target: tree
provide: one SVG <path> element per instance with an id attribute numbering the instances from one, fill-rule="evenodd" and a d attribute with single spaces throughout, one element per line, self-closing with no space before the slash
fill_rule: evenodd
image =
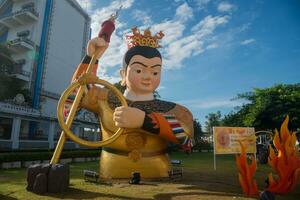
<path id="1" fill-rule="evenodd" d="M 220 126 L 222 123 L 221 117 L 221 113 L 222 112 L 218 111 L 215 113 L 210 113 L 206 116 L 204 117 L 208 120 L 205 123 L 205 129 L 208 134 L 211 134 L 212 132 L 212 128 L 215 126 Z"/>
<path id="2" fill-rule="evenodd" d="M 14 65 L 16 65 L 11 56 L 8 49 L 4 46 L 0 44 L 0 101 L 3 101 L 8 99 L 12 99 L 19 93 L 24 95 L 25 99 L 28 103 L 31 101 L 30 91 L 24 88 L 25 82 L 15 77 L 10 75 L 12 69 Z"/>
<path id="3" fill-rule="evenodd" d="M 280 128 L 281 124 L 286 116 L 288 114 L 290 118 L 289 125 L 290 130 L 296 130 L 300 125 L 300 83 L 296 84 L 278 84 L 272 87 L 263 89 L 257 88 L 253 89 L 253 91 L 244 93 L 238 95 L 236 99 L 243 99 L 248 101 L 249 103 L 243 105 L 237 112 L 226 115 L 223 120 L 224 125 L 253 126 L 258 130 L 273 130 L 276 128 Z"/>
<path id="4" fill-rule="evenodd" d="M 5 66 L 10 66 L 14 64 L 14 63 L 13 59 L 12 59 L 10 54 L 6 46 L 2 45 L 0 45 L 0 63 L 1 69 Z"/>
<path id="5" fill-rule="evenodd" d="M 199 143 L 200 140 L 202 135 L 204 134 L 202 130 L 202 127 L 199 121 L 197 120 L 199 119 L 195 119 L 193 120 L 194 132 L 194 137 L 196 145 L 198 143 Z"/>
<path id="6" fill-rule="evenodd" d="M 126 88 L 126 86 L 122 86 L 121 83 L 122 82 L 119 82 L 112 84 L 123 94 Z"/>
<path id="7" fill-rule="evenodd" d="M 236 112 L 232 111 L 228 114 L 224 116 L 222 120 L 222 124 L 223 126 L 236 127 L 241 127 L 246 126 L 243 120 L 244 120 L 244 116 L 248 113 L 249 109 L 249 104 L 244 104 L 244 105 L 240 107 L 236 107 Z"/>

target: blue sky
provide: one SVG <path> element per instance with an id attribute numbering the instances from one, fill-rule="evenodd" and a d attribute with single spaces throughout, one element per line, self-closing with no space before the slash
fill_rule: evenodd
<path id="1" fill-rule="evenodd" d="M 220 110 L 222 114 L 226 114 L 236 106 L 240 105 L 244 102 L 231 101 L 237 94 L 249 91 L 256 87 L 262 88 L 271 86 L 277 83 L 300 83 L 300 0 L 245 0 L 241 1 L 233 0 L 224 1 L 220 0 L 122 0 L 111 1 L 105 0 L 77 0 L 90 15 L 92 20 L 92 35 L 96 36 L 102 22 L 122 4 L 123 9 L 116 25 L 117 29 L 114 34 L 108 50 L 100 62 L 99 77 L 114 82 L 119 80 L 119 71 L 123 55 L 126 50 L 126 44 L 124 40 L 124 34 L 129 32 L 130 28 L 137 26 L 143 29 L 150 27 L 153 32 L 164 31 L 165 35 L 162 41 L 163 71 L 161 84 L 158 90 L 163 99 L 179 103 L 189 108 L 197 119 L 204 125 L 205 117 L 208 113 Z"/>

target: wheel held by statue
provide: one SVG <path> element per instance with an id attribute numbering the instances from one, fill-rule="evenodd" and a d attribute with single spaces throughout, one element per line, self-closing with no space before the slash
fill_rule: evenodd
<path id="1" fill-rule="evenodd" d="M 94 84 L 101 85 L 113 91 L 117 97 L 120 101 L 122 106 L 128 106 L 126 100 L 122 94 L 115 86 L 108 82 L 104 80 L 100 79 L 93 75 L 84 74 L 84 75 L 80 77 L 77 81 L 73 82 L 63 93 L 58 103 L 57 112 L 58 121 L 61 127 L 69 139 L 70 139 L 78 144 L 85 146 L 90 147 L 96 148 L 108 145 L 114 141 L 124 132 L 124 128 L 120 128 L 110 137 L 102 141 L 89 141 L 82 139 L 74 134 L 67 125 L 65 121 L 63 113 L 64 109 L 64 106 L 68 98 L 75 89 L 82 86 L 86 86 L 90 84 Z M 77 108 L 73 108 L 73 109 L 78 110 L 78 106 Z"/>

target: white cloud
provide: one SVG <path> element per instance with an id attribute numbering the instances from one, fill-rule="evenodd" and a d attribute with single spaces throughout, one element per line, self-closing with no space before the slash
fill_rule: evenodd
<path id="1" fill-rule="evenodd" d="M 123 40 L 122 36 L 118 36 L 115 31 L 111 37 L 111 41 L 109 47 L 103 56 L 100 61 L 100 65 L 101 65 L 105 68 L 109 67 L 111 68 L 117 66 L 121 67 L 121 62 L 123 58 L 123 56 L 127 49 L 127 45 L 126 45 L 124 40 Z"/>
<path id="2" fill-rule="evenodd" d="M 255 39 L 251 38 L 252 39 L 247 39 L 241 42 L 242 45 L 247 45 L 255 42 Z"/>
<path id="3" fill-rule="evenodd" d="M 176 15 L 180 20 L 185 21 L 193 17 L 193 11 L 191 7 L 189 7 L 187 3 L 185 3 L 181 5 L 176 9 Z"/>
<path id="4" fill-rule="evenodd" d="M 182 27 L 176 26 L 173 27 L 177 30 L 176 35 L 178 37 L 171 38 L 167 47 L 163 48 L 165 49 L 163 53 L 165 53 L 167 57 L 164 57 L 164 65 L 166 69 L 175 68 L 181 68 L 183 60 L 193 56 L 199 55 L 205 51 L 205 43 L 208 38 L 213 34 L 215 30 L 218 26 L 226 24 L 230 18 L 227 16 L 217 16 L 213 17 L 209 15 L 202 20 L 192 28 L 192 34 L 188 35 L 182 37 L 185 27 L 183 23 L 179 21 L 176 22 L 182 25 L 180 26 Z"/>
<path id="5" fill-rule="evenodd" d="M 203 109 L 222 108 L 234 108 L 234 107 L 243 105 L 244 101 L 234 101 L 227 99 L 212 99 L 208 100 L 189 100 L 181 101 L 180 103 L 182 104 L 189 105 L 189 107 L 191 107 Z"/>
<path id="6" fill-rule="evenodd" d="M 88 12 L 92 12 L 91 11 L 94 5 L 94 0 L 77 0 L 77 1 L 82 8 Z"/>
<path id="7" fill-rule="evenodd" d="M 205 48 L 208 49 L 213 49 L 218 47 L 218 44 L 214 43 L 210 44 Z"/>
<path id="8" fill-rule="evenodd" d="M 229 17 L 227 16 L 217 16 L 213 17 L 210 15 L 206 17 L 192 28 L 192 31 L 195 32 L 201 33 L 201 35 L 197 37 L 200 37 L 213 33 L 214 30 L 220 25 L 226 24 L 229 20 Z"/>
<path id="9" fill-rule="evenodd" d="M 121 66 L 122 58 L 127 47 L 123 38 L 124 33 L 120 31 L 120 33 L 116 30 L 111 37 L 111 41 L 109 47 L 103 56 L 100 60 L 98 74 L 100 78 L 113 82 L 117 82 L 120 78 L 117 76 L 108 76 L 106 69 L 118 66 Z M 134 0 L 127 0 L 123 1 L 121 0 L 117 0 L 111 2 L 108 6 L 100 8 L 93 10 L 91 17 L 92 21 L 91 23 L 92 33 L 92 37 L 96 37 L 101 27 L 101 23 L 109 18 L 111 14 L 115 13 L 116 9 L 117 11 L 122 4 L 122 12 L 130 8 L 133 4 Z M 116 28 L 119 30 L 125 26 L 125 24 L 118 21 L 116 21 Z"/>
<path id="10" fill-rule="evenodd" d="M 204 9 L 211 0 L 196 0 L 196 5 L 197 5 L 199 9 Z"/>
<path id="11" fill-rule="evenodd" d="M 113 75 L 108 75 L 107 70 L 106 68 L 103 68 L 100 66 L 97 73 L 98 77 L 101 79 L 108 81 L 108 82 L 114 84 L 112 83 L 116 83 L 120 81 L 121 80 L 121 76 L 116 73 Z"/>
<path id="12" fill-rule="evenodd" d="M 166 49 L 166 57 L 164 61 L 165 64 L 164 64 L 167 69 L 174 68 L 180 68 L 184 65 L 182 65 L 183 60 L 187 58 L 192 56 L 197 55 L 203 52 L 203 43 L 201 40 L 197 39 L 196 35 L 191 35 L 182 38 L 178 40 L 172 42 Z"/>
<path id="13" fill-rule="evenodd" d="M 165 35 L 163 39 L 162 38 L 162 43 L 161 43 L 164 48 L 168 45 L 181 37 L 185 28 L 185 25 L 180 21 L 169 20 L 158 24 L 154 24 L 151 28 L 152 31 L 153 29 L 153 32 L 163 31 Z"/>
<path id="14" fill-rule="evenodd" d="M 159 88 L 158 86 L 157 91 L 165 90 L 167 88 L 165 86 L 159 85 Z"/>
<path id="15" fill-rule="evenodd" d="M 251 23 L 246 23 L 244 24 L 239 27 L 238 28 L 238 32 L 244 32 L 250 29 L 251 25 Z"/>
<path id="16" fill-rule="evenodd" d="M 144 25 L 148 25 L 148 27 L 151 23 L 152 25 L 152 22 L 151 17 L 147 15 L 145 11 L 139 10 L 137 9 L 133 11 L 132 14 L 134 18 L 138 21 L 141 21 Z"/>
<path id="17" fill-rule="evenodd" d="M 215 48 L 219 45 L 212 40 L 216 28 L 225 24 L 230 20 L 229 16 L 208 16 L 203 19 L 197 24 L 190 29 L 186 31 L 187 21 L 193 17 L 193 9 L 185 2 L 177 7 L 175 16 L 171 19 L 165 20 L 160 23 L 152 24 L 153 22 L 149 19 L 149 24 L 144 24 L 144 27 L 140 27 L 141 31 L 150 26 L 153 34 L 161 30 L 164 32 L 165 36 L 161 41 L 162 49 L 160 49 L 163 57 L 163 61 L 164 69 L 174 69 L 183 67 L 183 61 L 189 57 L 198 55 L 209 49 Z M 99 73 L 100 78 L 105 78 L 115 81 L 117 76 L 108 77 L 105 73 L 107 72 L 106 68 L 121 67 L 123 56 L 127 49 L 127 46 L 124 39 L 124 34 L 130 32 L 130 29 L 124 30 L 125 27 L 128 28 L 126 24 L 120 22 L 116 22 L 116 26 L 117 30 L 113 33 L 109 47 L 99 62 Z M 132 7 L 134 0 L 128 0 L 124 1 L 116 0 L 111 2 L 108 6 L 93 10 L 91 17 L 92 19 L 92 37 L 97 36 L 102 22 L 118 9 L 120 5 L 123 5 L 123 10 L 120 12 L 125 12 Z M 146 15 L 141 16 L 140 20 L 148 20 Z M 135 9 L 134 13 L 138 14 L 141 12 Z"/>
<path id="18" fill-rule="evenodd" d="M 126 1 L 118 0 L 114 0 L 116 1 L 112 1 L 109 6 L 104 7 L 94 10 L 92 16 L 91 14 L 92 21 L 91 25 L 92 31 L 92 37 L 98 36 L 97 35 L 101 27 L 101 23 L 106 20 L 111 16 L 111 14 L 115 13 L 120 7 L 122 4 L 122 8 L 121 12 L 125 12 L 125 10 L 130 8 L 133 5 L 134 1 L 135 0 L 124 0 Z M 116 26 L 119 28 L 123 26 L 123 24 L 119 22 L 118 21 Z"/>
<path id="19" fill-rule="evenodd" d="M 218 8 L 217 6 L 218 11 L 223 12 L 229 12 L 233 10 L 235 8 L 234 5 L 227 2 L 221 2 L 218 6 Z"/>

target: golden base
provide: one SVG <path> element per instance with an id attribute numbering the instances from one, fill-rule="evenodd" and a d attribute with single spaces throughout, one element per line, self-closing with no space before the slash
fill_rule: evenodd
<path id="1" fill-rule="evenodd" d="M 168 172 L 171 168 L 170 160 L 168 154 L 163 154 L 150 157 L 143 157 L 137 161 L 133 161 L 126 156 L 113 154 L 105 151 L 102 151 L 100 159 L 100 177 L 104 179 L 120 179 L 124 178 L 128 179 L 132 176 L 132 172 L 139 172 L 142 179 L 164 178 L 169 177 Z"/>

